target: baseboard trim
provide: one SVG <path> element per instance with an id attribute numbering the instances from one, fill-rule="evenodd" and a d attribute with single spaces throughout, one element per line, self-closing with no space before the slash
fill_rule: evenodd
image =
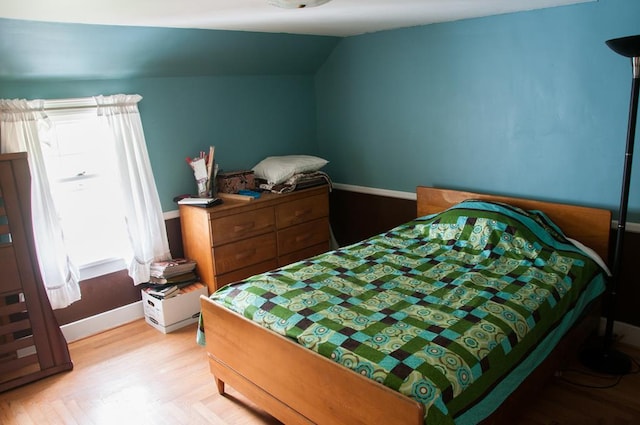
<path id="1" fill-rule="evenodd" d="M 416 193 L 412 192 L 399 191 L 369 187 L 339 183 L 333 183 L 333 188 L 341 190 L 373 195 L 396 198 L 410 200 L 416 200 L 417 198 Z M 627 232 L 640 233 L 640 223 L 632 222 L 626 222 L 625 229 Z M 180 218 L 179 210 L 173 210 L 162 213 L 165 220 Z M 617 229 L 617 220 L 612 220 L 612 229 Z"/>
<path id="2" fill-rule="evenodd" d="M 131 322 L 145 317 L 144 316 L 142 301 L 127 305 L 92 316 L 61 326 L 61 329 L 68 343 L 79 340 Z"/>
<path id="3" fill-rule="evenodd" d="M 67 342 L 73 342 L 143 318 L 144 316 L 142 301 L 127 305 L 96 315 L 74 322 L 61 326 L 61 329 Z M 615 321 L 614 326 L 614 333 L 622 343 L 640 348 L 640 327 L 635 326 L 622 322 Z M 606 318 L 601 318 L 600 325 L 600 333 L 604 334 L 606 322 Z"/>
<path id="4" fill-rule="evenodd" d="M 172 210 L 163 213 L 163 217 L 165 221 L 168 220 L 178 218 L 180 217 L 179 210 Z"/>
<path id="5" fill-rule="evenodd" d="M 412 192 L 407 192 L 375 188 L 344 184 L 338 183 L 334 183 L 333 188 L 341 190 L 374 195 L 396 198 L 411 200 L 416 200 L 417 198 L 416 193 Z"/>
<path id="6" fill-rule="evenodd" d="M 333 187 L 336 189 L 353 192 L 373 195 L 404 199 L 411 200 L 417 200 L 416 193 L 391 190 L 360 186 L 338 183 L 333 183 Z M 640 233 L 640 223 L 632 222 L 627 222 L 624 229 L 628 232 L 636 233 Z M 617 229 L 617 220 L 612 220 L 611 225 L 612 229 Z"/>
<path id="7" fill-rule="evenodd" d="M 628 345 L 638 348 L 640 348 L 640 327 L 635 326 L 622 322 L 616 321 L 614 323 L 613 332 L 619 342 Z M 604 335 L 606 324 L 606 319 L 601 317 L 600 324 L 600 328 L 599 330 L 601 335 Z"/>

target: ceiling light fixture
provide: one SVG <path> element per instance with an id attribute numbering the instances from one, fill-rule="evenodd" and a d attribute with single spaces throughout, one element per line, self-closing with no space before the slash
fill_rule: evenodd
<path id="1" fill-rule="evenodd" d="M 273 6 L 290 9 L 297 8 L 304 8 L 320 6 L 332 0 L 267 0 L 267 3 Z"/>

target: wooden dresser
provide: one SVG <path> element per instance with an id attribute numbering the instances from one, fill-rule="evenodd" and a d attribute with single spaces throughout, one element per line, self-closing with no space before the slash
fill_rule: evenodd
<path id="1" fill-rule="evenodd" d="M 260 198 L 249 201 L 225 199 L 223 204 L 209 208 L 180 205 L 180 215 L 184 252 L 185 256 L 197 262 L 197 271 L 202 281 L 206 283 L 210 293 L 229 283 L 319 254 L 330 249 L 329 211 L 328 185 L 284 194 L 263 193 Z"/>
<path id="2" fill-rule="evenodd" d="M 42 281 L 35 251 L 31 217 L 30 177 L 26 153 L 0 154 L 0 392 L 73 368 L 66 341 L 57 323 Z"/>

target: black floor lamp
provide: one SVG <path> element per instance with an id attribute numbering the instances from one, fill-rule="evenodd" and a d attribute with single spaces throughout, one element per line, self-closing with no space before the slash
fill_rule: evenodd
<path id="1" fill-rule="evenodd" d="M 628 203 L 633 152 L 636 127 L 638 104 L 638 96 L 640 88 L 640 35 L 626 37 L 609 40 L 606 43 L 612 50 L 621 55 L 631 58 L 633 74 L 630 105 L 622 186 L 617 231 L 612 269 L 612 277 L 609 287 L 609 298 L 603 346 L 584 351 L 581 356 L 583 364 L 598 372 L 619 375 L 628 373 L 631 368 L 631 361 L 628 356 L 612 348 L 613 340 L 613 326 L 614 322 L 617 296 L 617 288 L 619 283 Z"/>

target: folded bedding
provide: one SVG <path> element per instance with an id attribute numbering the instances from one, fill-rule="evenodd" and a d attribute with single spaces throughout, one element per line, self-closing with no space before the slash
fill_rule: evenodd
<path id="1" fill-rule="evenodd" d="M 468 200 L 441 213 L 422 217 L 367 240 L 268 272 L 223 288 L 210 296 L 215 302 L 352 370 L 402 393 L 424 404 L 429 424 L 454 424 L 461 418 L 468 422 L 480 419 L 469 413 L 512 371 L 527 376 L 525 365 L 537 366 L 527 358 L 531 351 L 541 356 L 542 342 L 554 344 L 580 313 L 581 309 L 604 290 L 604 271 L 598 263 L 564 236 L 545 214 L 537 211 L 525 211 L 505 204 Z M 514 382 L 505 392 L 511 391 L 519 382 Z M 199 331 L 199 342 L 204 343 L 204 335 Z M 484 416 L 492 410 L 484 408 Z"/>
<path id="2" fill-rule="evenodd" d="M 328 174 L 321 171 L 313 171 L 315 172 L 296 173 L 284 182 L 275 184 L 260 180 L 259 181 L 259 187 L 260 189 L 280 194 L 292 192 L 294 191 L 321 185 L 329 185 L 329 189 L 331 190 L 332 182 Z"/>

